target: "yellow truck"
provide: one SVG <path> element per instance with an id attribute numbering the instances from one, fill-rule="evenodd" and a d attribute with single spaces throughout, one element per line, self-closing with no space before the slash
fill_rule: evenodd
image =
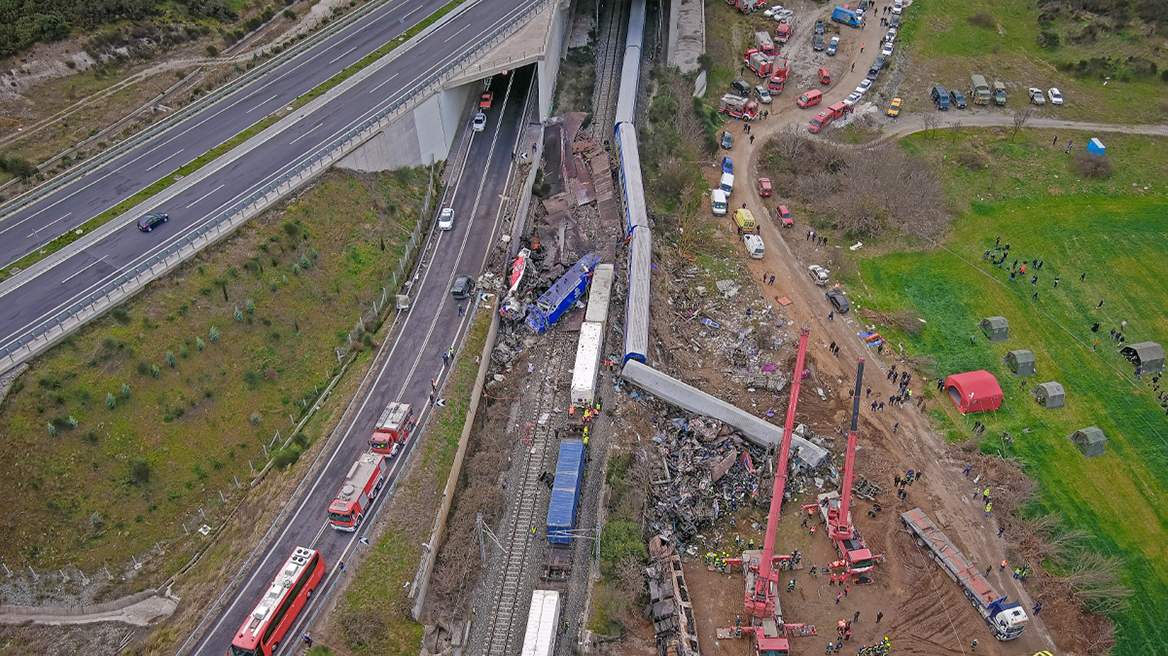
<path id="1" fill-rule="evenodd" d="M 734 218 L 737 228 L 738 234 L 741 235 L 747 233 L 759 234 L 761 230 L 752 213 L 749 209 L 742 208 L 734 210 Z"/>

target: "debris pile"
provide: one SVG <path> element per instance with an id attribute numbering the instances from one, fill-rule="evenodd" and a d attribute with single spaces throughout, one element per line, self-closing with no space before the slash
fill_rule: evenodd
<path id="1" fill-rule="evenodd" d="M 700 654 L 697 631 L 690 594 L 686 585 L 679 555 L 669 539 L 659 535 L 649 541 L 650 563 L 646 570 L 651 603 L 650 608 L 656 636 L 658 654 L 664 656 L 696 656 Z"/>

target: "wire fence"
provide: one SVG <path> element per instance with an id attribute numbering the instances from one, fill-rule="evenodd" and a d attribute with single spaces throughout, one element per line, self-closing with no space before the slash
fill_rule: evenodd
<path id="1" fill-rule="evenodd" d="M 133 294 L 145 284 L 193 256 L 207 245 L 232 232 L 236 227 L 273 204 L 288 193 L 323 172 L 334 163 L 379 132 L 403 111 L 441 86 L 445 80 L 457 74 L 485 49 L 496 45 L 516 31 L 529 16 L 554 0 L 538 0 L 476 43 L 460 56 L 450 61 L 399 98 L 344 134 L 318 149 L 262 188 L 219 213 L 199 227 L 173 242 L 165 249 L 122 272 L 99 288 L 40 321 L 0 349 L 0 370 L 5 370 L 45 349 L 97 315 Z M 409 249 L 417 248 L 419 233 L 411 237 Z"/>

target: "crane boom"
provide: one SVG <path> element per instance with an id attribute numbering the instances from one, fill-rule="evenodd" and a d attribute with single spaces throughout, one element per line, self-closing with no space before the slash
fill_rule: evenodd
<path id="1" fill-rule="evenodd" d="M 780 517 L 782 500 L 788 476 L 789 455 L 795 417 L 810 329 L 804 326 L 801 331 L 795 369 L 793 377 L 774 483 L 762 557 L 759 564 L 759 575 L 755 582 L 755 599 L 766 598 L 767 583 L 771 577 L 775 542 L 778 522 Z"/>
<path id="2" fill-rule="evenodd" d="M 855 453 L 857 445 L 857 434 L 858 416 L 861 399 L 861 392 L 863 372 L 865 360 L 861 357 L 858 361 L 857 375 L 854 392 L 853 410 L 848 438 L 844 472 L 840 487 L 840 504 L 837 511 L 831 519 L 829 528 L 831 540 L 849 540 L 853 537 L 854 529 L 851 523 L 849 514 L 850 500 L 854 468 Z"/>

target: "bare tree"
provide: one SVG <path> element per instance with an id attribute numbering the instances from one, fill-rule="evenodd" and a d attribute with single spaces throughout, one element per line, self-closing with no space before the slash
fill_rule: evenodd
<path id="1" fill-rule="evenodd" d="M 1027 107 L 1015 111 L 1013 115 L 1013 124 L 1010 136 L 1010 141 L 1013 142 L 1016 136 L 1026 124 L 1034 114 L 1033 108 Z"/>
<path id="2" fill-rule="evenodd" d="M 935 136 L 935 133 L 940 124 L 940 116 L 934 112 L 926 112 L 923 117 L 923 125 L 925 133 L 930 137 Z"/>
<path id="3" fill-rule="evenodd" d="M 954 120 L 949 125 L 951 140 L 955 142 L 960 137 L 962 130 L 962 124 L 960 120 Z"/>

